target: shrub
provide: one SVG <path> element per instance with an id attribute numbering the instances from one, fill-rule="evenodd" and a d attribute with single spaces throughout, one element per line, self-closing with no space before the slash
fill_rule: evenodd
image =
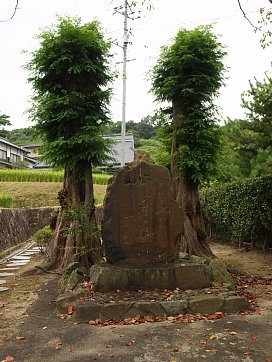
<path id="1" fill-rule="evenodd" d="M 7 208 L 11 207 L 11 206 L 13 199 L 11 195 L 7 193 L 3 192 L 0 191 L 0 207 L 3 208 Z"/>
<path id="2" fill-rule="evenodd" d="M 42 253 L 47 246 L 47 245 L 53 234 L 53 230 L 49 227 L 51 226 L 45 226 L 45 227 L 39 230 L 35 233 L 34 238 L 36 240 L 37 244 L 41 251 Z"/>
<path id="3" fill-rule="evenodd" d="M 272 175 L 262 177 L 249 179 L 247 180 L 204 189 L 201 190 L 200 194 L 202 206 L 208 220 L 208 224 L 211 231 L 212 235 L 223 240 L 234 241 L 240 245 L 243 242 L 251 243 L 252 248 L 256 245 L 260 246 L 264 249 L 272 246 Z"/>

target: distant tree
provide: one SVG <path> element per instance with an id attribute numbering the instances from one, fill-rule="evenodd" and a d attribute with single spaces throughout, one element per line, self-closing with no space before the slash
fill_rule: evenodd
<path id="1" fill-rule="evenodd" d="M 256 150 L 253 142 L 255 138 L 254 133 L 247 128 L 247 120 L 233 119 L 235 120 L 228 119 L 225 124 L 220 128 L 222 135 L 222 151 L 219 158 L 218 171 L 216 178 L 219 182 L 230 182 L 240 180 L 251 176 L 251 160 L 256 154 Z"/>
<path id="2" fill-rule="evenodd" d="M 272 147 L 272 82 L 272 78 L 266 74 L 265 79 L 261 82 L 256 79 L 255 78 L 255 82 L 249 81 L 249 90 L 243 93 L 242 98 L 242 107 L 246 109 L 247 128 L 255 132 L 258 136 L 256 140 L 257 146 L 263 148 Z"/>
<path id="3" fill-rule="evenodd" d="M 246 126 L 247 132 L 252 134 L 251 141 L 251 146 L 254 150 L 254 154 L 251 160 L 251 176 L 260 176 L 264 174 L 271 173 L 272 169 L 271 157 L 272 155 L 272 78 L 266 74 L 263 81 L 258 81 L 256 78 L 254 82 L 250 82 L 249 90 L 243 93 L 242 98 L 242 105 L 246 110 Z M 259 164 L 261 161 L 262 165 Z"/>
<path id="4" fill-rule="evenodd" d="M 8 139 L 9 141 L 17 145 L 22 146 L 27 144 L 40 142 L 41 140 L 40 136 L 38 136 L 37 131 L 36 133 L 35 127 L 28 127 L 24 128 L 14 129 L 10 131 L 9 130 Z"/>
<path id="5" fill-rule="evenodd" d="M 121 123 L 120 121 L 116 122 L 110 121 L 108 125 L 106 126 L 105 130 L 106 134 L 120 134 L 121 132 Z"/>
<path id="6" fill-rule="evenodd" d="M 0 137 L 7 138 L 9 133 L 9 131 L 5 130 L 5 128 L 6 126 L 10 126 L 11 124 L 9 120 L 10 116 L 8 116 L 4 114 L 0 114 Z"/>
<path id="7" fill-rule="evenodd" d="M 141 146 L 142 146 L 142 139 L 147 139 L 154 138 L 156 135 L 156 131 L 157 127 L 156 122 L 156 116 L 147 116 L 143 118 L 142 118 L 140 122 L 136 122 L 132 120 L 127 121 L 126 124 L 126 131 L 127 133 L 131 133 L 134 135 L 134 139 L 135 147 L 137 148 Z M 110 122 L 110 123 L 107 127 L 105 132 L 109 134 L 120 134 L 121 132 L 121 122 L 119 121 L 117 122 Z"/>
<path id="8" fill-rule="evenodd" d="M 199 184 L 210 177 L 215 172 L 217 155 L 220 145 L 218 131 L 215 118 L 216 110 L 213 100 L 219 93 L 220 87 L 224 84 L 223 77 L 225 68 L 222 60 L 226 53 L 222 45 L 213 33 L 211 26 L 201 26 L 191 30 L 181 29 L 170 46 L 163 46 L 160 57 L 151 74 L 152 82 L 152 89 L 158 101 L 166 101 L 171 102 L 173 112 L 172 119 L 172 161 L 171 170 L 175 197 L 182 207 L 184 216 L 183 220 L 185 232 L 180 241 L 182 251 L 205 257 L 210 257 L 214 255 L 208 245 L 203 216 L 201 211 L 198 193 Z"/>
<path id="9" fill-rule="evenodd" d="M 140 122 L 136 125 L 138 125 L 138 132 L 139 138 L 146 139 L 150 139 L 155 137 L 156 135 L 156 131 L 158 127 L 158 123 L 159 121 L 157 117 L 157 116 L 156 112 L 154 115 L 148 115 L 142 118 Z"/>
<path id="10" fill-rule="evenodd" d="M 44 141 L 43 154 L 44 159 L 54 166 L 65 169 L 63 190 L 59 194 L 61 208 L 58 219 L 55 232 L 49 244 L 46 262 L 43 267 L 47 269 L 54 268 L 64 268 L 73 261 L 78 261 L 86 267 L 100 261 L 102 257 L 100 241 L 96 224 L 92 172 L 92 167 L 105 159 L 108 146 L 102 136 L 105 126 L 108 122 L 108 105 L 111 92 L 108 85 L 112 78 L 109 69 L 109 55 L 110 43 L 104 40 L 99 22 L 95 21 L 82 25 L 79 18 L 58 18 L 56 25 L 47 28 L 39 34 L 40 48 L 32 53 L 31 61 L 25 67 L 30 73 L 29 81 L 34 88 L 33 105 L 30 111 L 31 118 L 37 122 L 36 127 Z"/>

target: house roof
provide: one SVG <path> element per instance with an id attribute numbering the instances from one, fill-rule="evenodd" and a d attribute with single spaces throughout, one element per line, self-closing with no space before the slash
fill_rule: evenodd
<path id="1" fill-rule="evenodd" d="M 43 144 L 43 142 L 36 142 L 38 143 L 27 144 L 22 147 L 29 149 L 27 148 L 32 148 L 41 147 Z"/>
<path id="2" fill-rule="evenodd" d="M 109 155 L 112 159 L 107 162 L 107 164 L 120 164 L 121 162 L 121 147 L 122 135 L 120 134 L 115 134 L 111 135 L 106 135 L 102 137 L 106 139 L 111 139 L 113 140 L 113 144 Z M 134 159 L 134 138 L 133 134 L 126 134 L 125 137 L 125 162 L 126 164 L 132 162 Z"/>
<path id="3" fill-rule="evenodd" d="M 9 146 L 10 146 L 14 148 L 19 149 L 26 153 L 29 153 L 30 151 L 23 147 L 18 146 L 10 142 L 4 138 L 0 137 L 0 145 L 1 143 Z"/>

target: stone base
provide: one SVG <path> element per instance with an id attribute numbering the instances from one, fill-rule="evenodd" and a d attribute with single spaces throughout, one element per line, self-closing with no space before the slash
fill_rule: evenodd
<path id="1" fill-rule="evenodd" d="M 183 264 L 177 263 L 152 266 L 140 266 L 108 265 L 110 264 L 96 265 L 92 266 L 90 270 L 90 279 L 93 284 L 93 290 L 95 291 L 108 292 L 117 290 L 126 291 L 137 290 L 172 289 L 179 288 L 184 290 L 187 289 L 196 289 L 210 287 L 210 278 L 204 265 L 192 263 L 187 263 Z"/>
<path id="2" fill-rule="evenodd" d="M 57 307 L 59 312 L 65 314 L 69 309 L 73 309 L 72 319 L 78 322 L 85 323 L 97 320 L 104 322 L 111 320 L 120 321 L 130 318 L 147 317 L 155 318 L 157 317 L 162 318 L 172 316 L 191 314 L 196 314 L 211 315 L 216 312 L 229 313 L 235 313 L 241 311 L 251 310 L 251 306 L 246 298 L 235 295 L 232 291 L 213 294 L 207 294 L 214 292 L 214 289 L 203 289 L 205 290 L 186 292 L 180 292 L 176 300 L 163 300 L 160 298 L 150 300 L 131 297 L 128 301 L 120 300 L 111 300 L 116 298 L 116 293 L 110 296 L 111 302 L 101 302 L 100 297 L 102 293 L 93 293 L 87 296 L 82 293 L 69 292 L 65 294 L 57 299 Z"/>

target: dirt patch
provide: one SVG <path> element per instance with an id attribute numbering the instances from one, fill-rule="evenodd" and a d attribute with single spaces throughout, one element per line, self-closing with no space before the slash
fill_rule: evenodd
<path id="1" fill-rule="evenodd" d="M 234 276 L 238 283 L 236 290 L 237 293 L 244 296 L 252 302 L 257 313 L 267 313 L 268 311 L 272 311 L 272 254 L 259 251 L 247 251 L 244 249 L 238 249 L 229 245 L 215 244 L 211 244 L 211 248 L 215 255 L 226 263 L 230 271 L 234 273 Z"/>
<path id="2" fill-rule="evenodd" d="M 272 261 L 272 254 L 259 251 L 247 251 L 243 248 L 244 249 L 238 249 L 226 244 L 216 244 L 214 243 L 210 245 L 213 252 L 216 256 L 224 261 L 227 265 L 231 271 L 235 271 L 243 273 L 251 274 L 255 276 L 266 277 L 272 278 L 272 267 L 271 269 Z"/>
<path id="3" fill-rule="evenodd" d="M 35 255 L 28 264 L 22 267 L 18 271 L 14 271 L 15 275 L 7 277 L 7 285 L 10 289 L 7 291 L 0 293 L 0 320 L 1 340 L 5 341 L 9 338 L 23 318 L 27 315 L 26 310 L 37 298 L 37 292 L 41 284 L 46 283 L 50 280 L 55 277 L 55 275 L 45 274 L 24 276 L 23 273 L 33 268 L 41 263 L 42 257 L 41 255 Z"/>

